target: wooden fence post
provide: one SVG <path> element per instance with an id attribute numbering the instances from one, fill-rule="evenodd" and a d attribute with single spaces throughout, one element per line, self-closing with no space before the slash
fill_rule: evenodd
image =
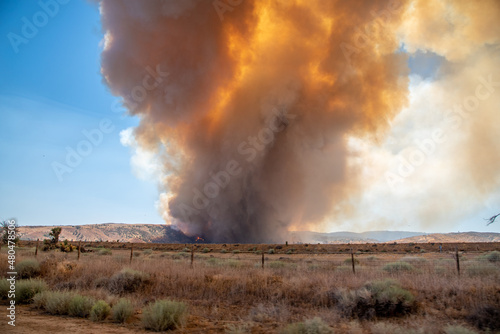
<path id="1" fill-rule="evenodd" d="M 354 275 L 355 273 L 355 263 L 353 250 L 351 247 L 351 253 L 352 269 Z"/>
<path id="2" fill-rule="evenodd" d="M 78 260 L 80 260 L 81 245 L 81 241 L 80 239 L 78 246 Z"/>
<path id="3" fill-rule="evenodd" d="M 132 242 L 131 246 L 130 261 L 130 265 L 132 263 L 133 253 L 133 244 Z"/>
<path id="4" fill-rule="evenodd" d="M 190 267 L 193 268 L 194 256 L 194 246 L 192 246 L 191 251 L 191 258 Z"/>
<path id="5" fill-rule="evenodd" d="M 37 257 L 38 252 L 39 240 L 40 239 L 37 239 L 35 253 L 35 257 Z"/>
<path id="6" fill-rule="evenodd" d="M 262 269 L 264 269 L 264 265 L 265 261 L 264 252 L 262 252 Z"/>
<path id="7" fill-rule="evenodd" d="M 460 267 L 459 258 L 458 247 L 456 247 L 456 251 L 455 255 L 456 261 L 457 273 L 460 278 Z"/>

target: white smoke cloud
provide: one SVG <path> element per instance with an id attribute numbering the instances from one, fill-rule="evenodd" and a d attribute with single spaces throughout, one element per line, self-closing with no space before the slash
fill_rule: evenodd
<path id="1" fill-rule="evenodd" d="M 134 175 L 141 180 L 157 182 L 160 178 L 162 174 L 162 164 L 157 154 L 142 147 L 138 144 L 133 134 L 134 128 L 128 128 L 120 132 L 120 142 L 124 147 L 129 147 L 132 153 L 131 160 L 131 165 Z"/>

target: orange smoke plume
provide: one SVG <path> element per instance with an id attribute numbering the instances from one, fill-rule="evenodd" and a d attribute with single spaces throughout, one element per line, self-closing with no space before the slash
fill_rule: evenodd
<path id="1" fill-rule="evenodd" d="M 199 235 L 210 241 L 260 242 L 281 240 L 289 229 L 319 223 L 334 213 L 349 193 L 358 190 L 355 172 L 345 169 L 349 154 L 346 143 L 348 135 L 378 140 L 385 133 L 391 120 L 406 103 L 408 94 L 407 61 L 394 32 L 401 19 L 406 3 L 307 0 L 285 1 L 133 1 L 111 0 L 100 3 L 106 36 L 102 59 L 102 73 L 113 93 L 122 96 L 130 114 L 140 116 L 141 122 L 133 134 L 140 146 L 156 153 L 163 160 L 163 176 L 160 181 L 164 194 L 161 204 L 167 220 L 191 235 Z"/>

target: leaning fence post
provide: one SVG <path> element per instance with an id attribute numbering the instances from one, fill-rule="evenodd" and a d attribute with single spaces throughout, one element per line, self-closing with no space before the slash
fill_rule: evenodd
<path id="1" fill-rule="evenodd" d="M 262 269 L 264 269 L 264 265 L 265 261 L 264 252 L 262 252 Z"/>
<path id="2" fill-rule="evenodd" d="M 40 239 L 37 239 L 35 253 L 35 257 L 37 257 L 38 252 L 39 240 Z"/>
<path id="3" fill-rule="evenodd" d="M 193 268 L 194 256 L 194 246 L 192 246 L 191 251 L 191 258 L 190 267 Z"/>
<path id="4" fill-rule="evenodd" d="M 78 246 L 78 260 L 80 260 L 81 245 L 81 241 L 80 239 Z"/>
<path id="5" fill-rule="evenodd" d="M 460 275 L 460 267 L 459 258 L 458 247 L 456 247 L 456 254 L 455 252 L 456 261 L 457 273 L 459 277 Z"/>
<path id="6" fill-rule="evenodd" d="M 352 269 L 354 275 L 355 273 L 355 266 L 354 255 L 352 247 L 351 249 L 351 255 Z"/>
<path id="7" fill-rule="evenodd" d="M 130 264 L 131 264 L 133 256 L 133 242 L 131 245 L 130 260 Z"/>

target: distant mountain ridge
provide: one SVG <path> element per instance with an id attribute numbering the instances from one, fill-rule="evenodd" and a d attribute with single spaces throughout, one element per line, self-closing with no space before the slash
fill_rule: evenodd
<path id="1" fill-rule="evenodd" d="M 143 242 L 170 243 L 188 243 L 193 242 L 196 238 L 187 236 L 175 227 L 167 225 L 151 224 L 134 224 L 112 223 L 105 223 L 101 224 L 75 225 L 61 225 L 62 231 L 59 240 L 94 241 L 109 241 L 132 242 L 139 243 Z M 48 239 L 50 231 L 54 226 L 20 226 L 19 233 L 21 239 L 26 240 Z"/>
<path id="2" fill-rule="evenodd" d="M 323 233 L 304 231 L 299 231 L 295 232 L 291 232 L 291 237 L 293 242 L 324 243 L 369 243 L 384 242 L 416 236 L 424 235 L 427 233 L 419 232 L 397 231 L 374 231 L 357 233 L 344 231 L 340 232 Z"/>
<path id="3" fill-rule="evenodd" d="M 500 242 L 500 233 L 471 232 L 457 233 L 436 233 L 430 234 L 422 232 L 394 231 L 374 231 L 358 233 L 354 232 L 338 232 L 324 233 L 305 231 L 295 231 L 290 233 L 287 239 L 281 242 L 300 243 L 328 243 L 332 244 L 363 243 L 380 243 L 389 242 L 408 243 L 412 242 L 417 243 L 439 242 L 443 243 L 464 242 Z M 138 224 L 104 223 L 100 224 L 77 225 L 59 226 L 63 229 L 59 240 L 106 241 L 113 241 L 143 243 L 191 243 L 197 241 L 195 236 L 188 236 L 174 226 L 155 224 Z M 27 240 L 48 239 L 50 231 L 54 226 L 20 226 L 19 231 L 20 239 Z"/>
<path id="4" fill-rule="evenodd" d="M 394 242 L 403 243 L 407 243 L 411 242 L 418 243 L 427 243 L 432 242 L 439 243 L 468 242 L 500 242 L 500 233 L 473 232 L 463 232 L 461 233 L 436 233 L 417 236 L 409 237 L 397 240 Z"/>

